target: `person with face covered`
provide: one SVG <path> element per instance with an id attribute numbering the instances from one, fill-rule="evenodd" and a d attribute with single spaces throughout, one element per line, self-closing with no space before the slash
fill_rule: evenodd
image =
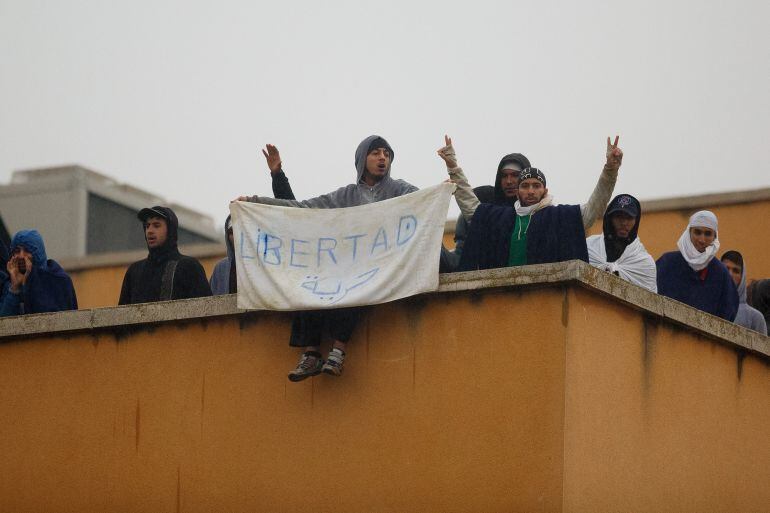
<path id="1" fill-rule="evenodd" d="M 507 205 L 513 207 L 517 199 L 519 176 L 523 170 L 531 167 L 530 161 L 521 153 L 511 153 L 503 157 L 498 166 L 494 186 L 485 185 L 476 187 L 472 190 L 481 203 L 489 203 L 497 205 Z M 450 258 L 450 264 L 451 270 L 457 270 L 467 236 L 469 225 L 464 216 L 460 215 L 456 223 L 454 240 L 455 248 Z"/>
<path id="2" fill-rule="evenodd" d="M 655 261 L 645 248 L 638 237 L 638 230 L 641 219 L 641 207 L 639 201 L 631 195 L 622 194 L 615 197 L 608 206 L 603 219 L 603 234 L 587 237 L 587 245 L 590 264 L 598 268 L 616 275 L 625 280 L 657 293 L 656 270 Z"/>
<path id="3" fill-rule="evenodd" d="M 717 217 L 711 211 L 699 211 L 692 215 L 686 228 L 678 241 L 678 250 L 663 254 L 656 262 L 658 293 L 732 322 L 737 315 L 739 303 L 738 293 L 727 269 L 715 256 L 719 248 Z"/>
<path id="4" fill-rule="evenodd" d="M 606 162 L 597 184 L 587 203 L 579 205 L 553 205 L 553 197 L 548 194 L 545 174 L 538 169 L 530 167 L 520 172 L 518 186 L 518 199 L 513 206 L 482 204 L 474 193 L 457 161 L 451 139 L 447 136 L 445 140 L 446 145 L 437 152 L 444 161 L 450 178 L 457 186 L 455 198 L 463 216 L 471 225 L 460 262 L 459 270 L 464 271 L 564 261 L 578 259 L 588 262 L 585 232 L 605 208 L 614 188 L 623 154 L 616 138 L 614 144 L 607 140 Z"/>
<path id="5" fill-rule="evenodd" d="M 55 260 L 48 259 L 42 237 L 37 230 L 21 230 L 12 237 L 10 255 L 5 267 L 8 275 L 8 288 L 0 304 L 0 316 L 5 316 L 74 310 L 78 308 L 76 294 L 71 279 Z"/>
<path id="6" fill-rule="evenodd" d="M 235 201 L 246 201 L 280 206 L 306 208 L 341 208 L 358 206 L 398 197 L 419 190 L 415 186 L 401 179 L 395 179 L 390 176 L 391 164 L 394 158 L 393 149 L 385 139 L 375 134 L 363 140 L 357 147 L 355 154 L 356 181 L 327 194 L 301 201 L 254 196 L 241 196 Z M 321 373 L 337 376 L 342 374 L 347 345 L 361 315 L 362 308 L 344 308 L 331 310 L 300 312 L 294 315 L 289 346 L 301 348 L 302 352 L 296 368 L 289 373 L 289 380 L 296 382 Z M 327 329 L 334 342 L 325 362 L 320 353 L 321 335 Z"/>
<path id="7" fill-rule="evenodd" d="M 204 269 L 196 259 L 180 253 L 177 246 L 178 222 L 176 214 L 169 208 L 161 206 L 142 209 L 137 216 L 142 223 L 148 250 L 148 257 L 130 265 L 125 273 L 118 305 L 123 305 L 211 296 L 211 290 Z"/>
<path id="8" fill-rule="evenodd" d="M 754 331 L 767 335 L 767 327 L 765 319 L 761 312 L 751 306 L 747 302 L 746 268 L 742 254 L 737 251 L 732 250 L 724 253 L 721 258 L 721 261 L 728 271 L 737 289 L 739 300 L 738 312 L 734 321 L 738 325 L 742 326 Z"/>

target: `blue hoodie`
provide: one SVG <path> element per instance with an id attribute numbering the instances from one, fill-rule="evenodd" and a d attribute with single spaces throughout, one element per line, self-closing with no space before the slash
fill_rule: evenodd
<path id="1" fill-rule="evenodd" d="M 0 304 L 0 316 L 5 316 L 36 313 L 52 312 L 77 309 L 77 301 L 75 291 L 70 278 L 57 262 L 48 259 L 46 253 L 42 237 L 37 230 L 21 230 L 14 235 L 11 244 L 12 250 L 18 247 L 22 247 L 32 254 L 32 269 L 28 269 L 29 275 L 19 294 L 8 291 Z"/>

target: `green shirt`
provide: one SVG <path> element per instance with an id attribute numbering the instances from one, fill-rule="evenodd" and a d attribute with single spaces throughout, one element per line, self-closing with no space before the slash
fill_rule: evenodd
<path id="1" fill-rule="evenodd" d="M 508 262 L 508 266 L 519 266 L 527 264 L 527 233 L 531 218 L 531 214 L 524 216 L 516 215 L 515 225 L 511 237 Z"/>

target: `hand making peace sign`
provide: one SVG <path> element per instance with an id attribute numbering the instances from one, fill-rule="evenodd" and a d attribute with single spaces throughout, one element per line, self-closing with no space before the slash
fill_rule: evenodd
<path id="1" fill-rule="evenodd" d="M 452 169 L 458 166 L 455 152 L 453 147 L 451 138 L 447 135 L 445 135 L 445 146 L 441 148 L 437 151 L 438 155 L 444 160 L 448 169 Z"/>
<path id="2" fill-rule="evenodd" d="M 619 136 L 616 137 L 613 145 L 609 136 L 607 139 L 606 162 L 606 166 L 616 171 L 618 170 L 621 164 L 623 156 L 623 152 L 618 146 Z"/>

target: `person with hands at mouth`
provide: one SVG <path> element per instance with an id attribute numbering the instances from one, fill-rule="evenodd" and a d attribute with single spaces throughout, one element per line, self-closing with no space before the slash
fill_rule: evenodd
<path id="1" fill-rule="evenodd" d="M 554 205 L 552 196 L 548 192 L 545 174 L 539 169 L 530 167 L 521 171 L 518 184 L 517 200 L 513 206 L 484 204 L 479 201 L 458 163 L 451 138 L 445 135 L 445 146 L 438 150 L 438 155 L 445 161 L 450 179 L 458 185 L 455 198 L 463 216 L 471 225 L 460 261 L 459 270 L 464 271 L 543 263 L 547 263 L 578 259 L 588 262 L 585 232 L 605 209 L 614 188 L 624 152 L 618 147 L 618 137 L 612 142 L 607 138 L 606 161 L 598 182 L 587 203 L 579 205 Z"/>
<path id="2" fill-rule="evenodd" d="M 75 291 L 70 277 L 55 260 L 48 259 L 42 237 L 37 230 L 21 230 L 15 234 L 11 242 L 10 257 L 5 265 L 8 278 L 8 288 L 0 304 L 0 316 L 7 316 L 73 310 L 77 310 L 77 300 Z"/>

